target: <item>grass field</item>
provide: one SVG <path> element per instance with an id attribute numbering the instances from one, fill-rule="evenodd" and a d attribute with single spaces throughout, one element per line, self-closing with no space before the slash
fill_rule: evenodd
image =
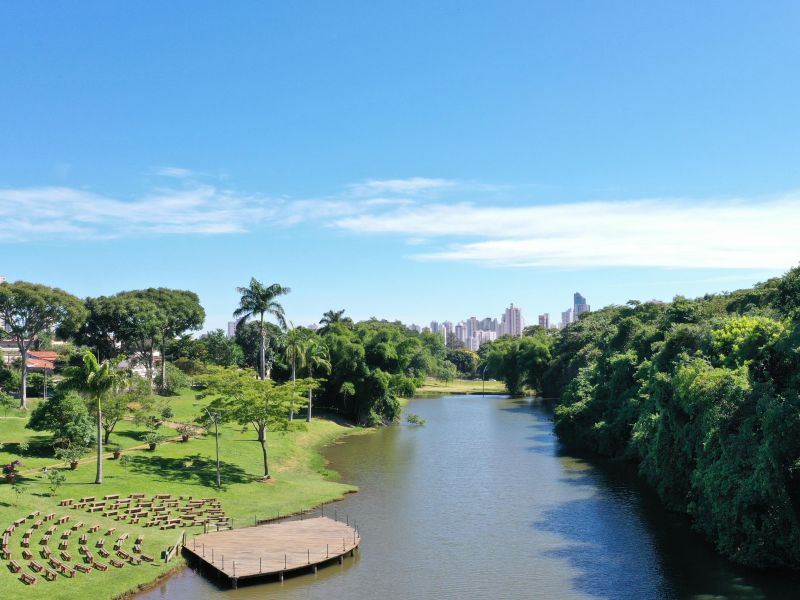
<path id="1" fill-rule="evenodd" d="M 494 380 L 488 380 L 484 382 L 477 380 L 456 379 L 449 382 L 444 382 L 431 378 L 427 378 L 425 383 L 422 387 L 417 389 L 417 393 L 422 394 L 481 394 L 485 388 L 485 393 L 498 394 L 505 394 L 506 390 L 503 382 Z"/>
<path id="2" fill-rule="evenodd" d="M 112 519 L 58 507 L 58 499 L 119 494 L 123 497 L 132 493 L 187 495 L 197 498 L 218 497 L 236 527 L 250 525 L 254 519 L 300 511 L 341 497 L 356 488 L 337 482 L 334 473 L 327 470 L 319 450 L 339 436 L 360 431 L 322 419 L 284 434 L 269 434 L 270 469 L 273 479 L 266 483 L 259 481 L 262 472 L 261 449 L 252 430 L 243 431 L 237 426 L 220 427 L 221 491 L 215 488 L 215 444 L 213 435 L 192 438 L 187 442 L 161 444 L 154 452 L 128 449 L 130 464 L 124 467 L 116 460 L 104 461 L 105 483 L 100 486 L 93 484 L 95 469 L 90 455 L 76 471 L 66 470 L 67 482 L 52 497 L 47 480 L 39 472 L 43 466 L 55 464 L 47 447 L 47 437 L 24 429 L 25 418 L 0 418 L 0 440 L 4 445 L 0 458 L 5 463 L 19 455 L 15 452 L 17 442 L 28 441 L 31 447 L 23 455 L 24 493 L 18 497 L 11 485 L 0 483 L 0 531 L 13 522 L 35 510 L 71 515 L 72 521 L 81 520 L 88 526 L 99 524 L 102 528 L 117 527 L 118 532 L 129 531 L 131 540 L 141 533 L 145 534 L 144 552 L 157 558 L 155 563 L 76 575 L 73 580 L 60 576 L 52 583 L 37 575 L 40 583 L 28 587 L 4 565 L 0 574 L 0 597 L 65 599 L 112 598 L 150 582 L 181 563 L 179 558 L 166 565 L 158 559 L 161 551 L 174 543 L 183 530 L 189 535 L 202 531 L 199 527 L 165 531 L 118 523 Z M 177 421 L 188 420 L 198 413 L 203 403 L 188 391 L 169 399 Z M 120 423 L 111 441 L 127 448 L 140 445 L 143 431 L 132 423 Z M 23 565 L 23 572 L 34 574 L 21 558 L 21 533 L 31 525 L 25 523 L 14 533 L 9 546 L 15 559 Z M 71 536 L 69 549 L 74 563 L 79 561 L 77 546 L 80 531 Z M 36 531 L 31 549 L 35 559 L 44 564 L 38 553 L 41 533 Z M 55 552 L 57 541 L 55 536 L 49 547 Z"/>

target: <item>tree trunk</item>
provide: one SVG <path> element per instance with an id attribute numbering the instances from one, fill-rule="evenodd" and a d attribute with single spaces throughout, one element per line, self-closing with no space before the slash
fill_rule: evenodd
<path id="1" fill-rule="evenodd" d="M 260 324 L 260 352 L 259 375 L 261 380 L 265 380 L 265 355 L 266 337 L 266 333 L 264 325 L 264 317 L 262 312 Z"/>
<path id="2" fill-rule="evenodd" d="M 268 463 L 268 454 L 266 442 L 266 435 L 265 426 L 262 426 L 259 431 L 259 441 L 261 445 L 263 457 L 264 474 L 263 479 L 270 479 Z"/>
<path id="3" fill-rule="evenodd" d="M 165 347 L 165 343 L 162 342 L 161 351 L 161 392 L 163 396 L 165 394 L 166 386 L 166 368 Z"/>
<path id="4" fill-rule="evenodd" d="M 307 412 L 307 422 L 311 423 L 312 413 L 313 390 L 309 387 L 309 396 Z M 309 362 L 309 378 L 313 378 L 313 371 Z"/>
<path id="5" fill-rule="evenodd" d="M 22 359 L 21 380 L 21 390 L 20 409 L 27 410 L 27 374 L 28 370 L 27 363 L 28 347 L 24 345 L 24 342 L 20 342 L 20 350 Z"/>
<path id="6" fill-rule="evenodd" d="M 96 484 L 103 484 L 102 456 L 103 441 L 102 432 L 102 423 L 101 402 L 99 397 L 97 400 L 97 459 Z"/>
<path id="7" fill-rule="evenodd" d="M 296 360 L 293 355 L 292 362 L 292 379 L 293 385 L 296 381 Z M 292 423 L 294 414 L 294 395 L 292 398 L 290 405 L 289 421 Z"/>

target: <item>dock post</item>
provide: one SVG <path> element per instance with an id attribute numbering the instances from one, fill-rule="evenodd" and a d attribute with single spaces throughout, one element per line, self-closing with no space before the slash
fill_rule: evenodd
<path id="1" fill-rule="evenodd" d="M 316 574 L 317 574 L 318 568 L 317 564 L 314 564 L 313 569 L 313 573 Z"/>
<path id="2" fill-rule="evenodd" d="M 263 572 L 262 571 L 262 559 L 263 558 L 259 557 L 259 573 Z"/>
<path id="3" fill-rule="evenodd" d="M 235 577 L 231 579 L 233 589 L 238 589 L 238 578 L 235 578 Z"/>
<path id="4" fill-rule="evenodd" d="M 308 559 L 308 564 L 310 564 L 310 549 L 307 549 Z"/>
<path id="5" fill-rule="evenodd" d="M 329 544 L 326 544 L 326 558 L 329 558 Z"/>
<path id="6" fill-rule="evenodd" d="M 212 556 L 211 554 L 212 560 L 212 564 L 214 564 L 214 550 L 212 547 Z"/>
<path id="7" fill-rule="evenodd" d="M 224 572 L 224 553 L 221 558 L 221 563 L 222 569 Z"/>
<path id="8" fill-rule="evenodd" d="M 343 555 L 339 555 L 339 563 L 340 565 L 343 564 Z"/>
<path id="9" fill-rule="evenodd" d="M 279 578 L 280 582 L 283 582 L 284 580 L 284 573 L 282 572 L 279 573 Z"/>
<path id="10" fill-rule="evenodd" d="M 284 567 L 286 570 L 287 566 L 287 556 L 285 553 L 285 567 Z"/>
<path id="11" fill-rule="evenodd" d="M 232 563 L 233 575 L 235 579 L 235 560 L 233 560 Z"/>
<path id="12" fill-rule="evenodd" d="M 204 543 L 202 543 L 202 554 L 203 558 L 205 556 L 204 547 Z"/>

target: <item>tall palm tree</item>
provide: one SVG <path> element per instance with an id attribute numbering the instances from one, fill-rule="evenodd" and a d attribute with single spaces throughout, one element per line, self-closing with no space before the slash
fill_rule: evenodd
<path id="1" fill-rule="evenodd" d="M 108 395 L 120 390 L 129 377 L 129 372 L 119 368 L 119 363 L 123 357 L 119 357 L 113 361 L 109 360 L 99 362 L 94 354 L 87 350 L 83 355 L 83 365 L 65 369 L 63 386 L 78 391 L 89 398 L 94 404 L 97 421 L 97 453 L 96 484 L 101 484 L 103 480 L 102 458 L 103 446 L 102 423 L 102 402 Z"/>
<path id="2" fill-rule="evenodd" d="M 305 364 L 308 370 L 309 378 L 313 378 L 315 369 L 317 369 L 330 373 L 331 367 L 328 348 L 318 337 L 314 336 L 307 340 L 305 351 Z M 307 422 L 311 421 L 312 414 L 313 394 L 313 388 L 310 386 L 309 391 L 307 414 Z"/>
<path id="3" fill-rule="evenodd" d="M 275 299 L 290 292 L 290 288 L 282 286 L 276 283 L 266 286 L 254 278 L 251 278 L 249 287 L 238 287 L 237 290 L 241 295 L 239 308 L 234 311 L 233 315 L 237 320 L 237 328 L 244 324 L 248 319 L 258 318 L 259 322 L 260 345 L 259 378 L 263 380 L 267 378 L 266 369 L 265 353 L 267 332 L 266 325 L 266 317 L 272 314 L 281 327 L 286 328 L 285 314 L 282 305 Z"/>
<path id="4" fill-rule="evenodd" d="M 304 330 L 296 328 L 290 323 L 291 326 L 285 337 L 285 351 L 286 357 L 291 366 L 292 374 L 292 382 L 296 382 L 296 372 L 298 367 L 302 368 L 305 364 L 305 352 L 307 337 Z M 290 409 L 289 420 L 293 422 L 294 410 L 294 395 L 291 400 Z"/>
<path id="5" fill-rule="evenodd" d="M 353 320 L 348 317 L 344 317 L 345 309 L 339 310 L 329 310 L 324 313 L 320 321 L 321 328 L 319 333 L 323 334 L 327 333 L 335 325 L 341 323 L 347 325 L 351 325 Z"/>

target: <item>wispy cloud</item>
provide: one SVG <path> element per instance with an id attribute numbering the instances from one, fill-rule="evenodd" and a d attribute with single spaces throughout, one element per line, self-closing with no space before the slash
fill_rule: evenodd
<path id="1" fill-rule="evenodd" d="M 195 173 L 190 169 L 171 166 L 156 168 L 155 174 L 159 176 L 181 179 L 191 178 Z"/>
<path id="2" fill-rule="evenodd" d="M 456 182 L 451 180 L 435 178 L 412 177 L 404 179 L 373 179 L 349 185 L 348 189 L 355 196 L 378 196 L 386 194 L 396 194 L 412 196 L 427 192 L 436 191 L 457 186 Z"/>
<path id="3" fill-rule="evenodd" d="M 114 198 L 89 191 L 64 187 L 47 187 L 16 189 L 0 189 L 0 241 L 9 242 L 25 241 L 42 234 L 54 237 L 104 239 L 147 234 L 219 234 L 243 232 L 272 218 L 276 212 L 275 205 L 262 197 L 243 195 L 209 186 L 198 185 L 185 189 L 157 189 L 140 198 L 129 200 Z"/>
<path id="4" fill-rule="evenodd" d="M 676 199 L 578 203 L 520 207 L 495 207 L 464 203 L 438 204 L 344 217 L 335 221 L 335 226 L 358 233 L 391 234 L 440 239 L 440 248 L 411 256 L 420 261 L 458 261 L 510 267 L 590 267 L 611 266 L 743 268 L 788 268 L 800 260 L 800 194 L 753 202 L 739 199 L 709 201 Z M 442 244 L 440 238 L 457 238 Z"/>

